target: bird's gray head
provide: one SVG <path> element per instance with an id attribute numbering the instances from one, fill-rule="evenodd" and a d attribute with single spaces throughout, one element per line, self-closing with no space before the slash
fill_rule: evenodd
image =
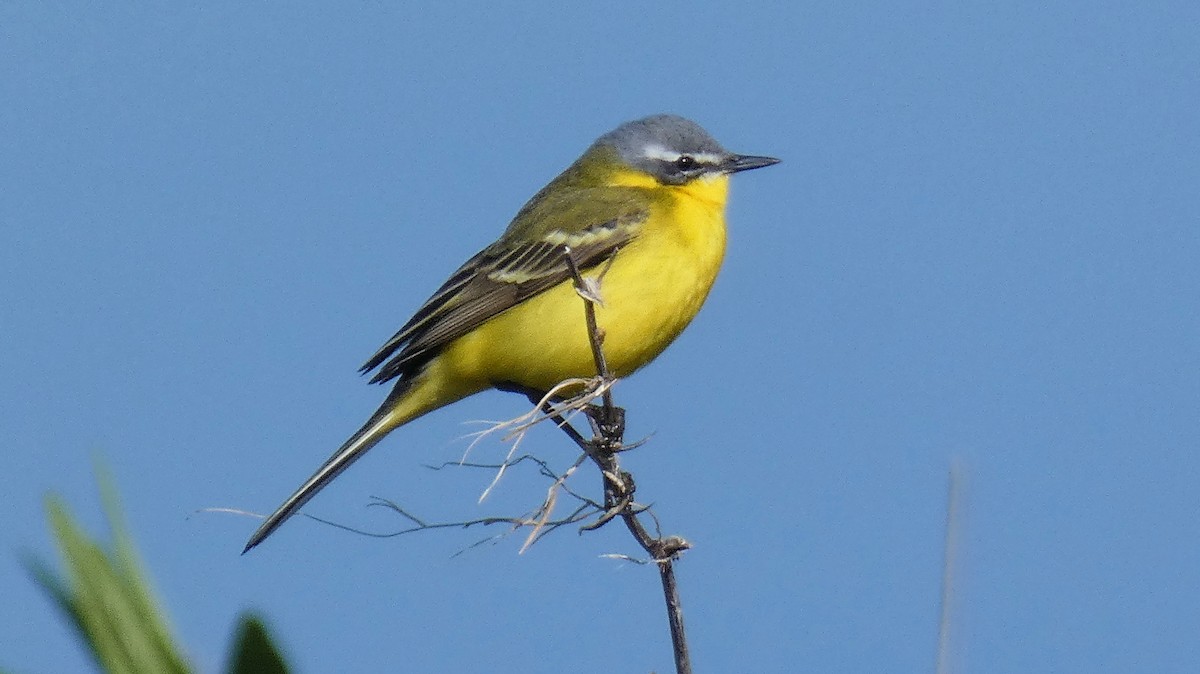
<path id="1" fill-rule="evenodd" d="M 704 176 L 719 175 L 771 165 L 780 161 L 770 157 L 738 155 L 725 150 L 712 136 L 696 123 L 680 116 L 663 114 L 628 122 L 599 138 L 593 147 L 609 147 L 616 151 L 623 162 L 653 176 L 663 183 L 679 185 Z"/>

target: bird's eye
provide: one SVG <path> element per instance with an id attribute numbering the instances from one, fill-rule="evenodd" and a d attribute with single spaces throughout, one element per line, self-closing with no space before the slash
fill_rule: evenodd
<path id="1" fill-rule="evenodd" d="M 684 155 L 677 158 L 674 163 L 677 170 L 686 171 L 693 168 L 696 163 L 695 159 L 692 156 Z"/>

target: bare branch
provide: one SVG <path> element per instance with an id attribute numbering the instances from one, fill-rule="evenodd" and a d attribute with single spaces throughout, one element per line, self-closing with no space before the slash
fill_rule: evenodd
<path id="1" fill-rule="evenodd" d="M 964 469 L 960 461 L 956 460 L 951 465 L 948 477 L 947 512 L 945 528 L 943 570 L 940 603 L 936 674 L 949 674 L 952 670 L 953 623 L 952 622 L 954 599 L 957 588 L 956 570 L 961 538 L 962 521 L 963 477 Z"/>
<path id="2" fill-rule="evenodd" d="M 464 529 L 479 526 L 509 525 L 510 529 L 502 534 L 478 541 L 469 547 L 475 547 L 485 542 L 509 535 L 523 527 L 538 527 L 539 534 L 536 540 L 561 527 L 580 523 L 594 517 L 597 511 L 593 503 L 581 503 L 572 513 L 560 519 L 552 520 L 542 514 L 540 509 L 528 515 L 520 517 L 487 517 L 461 521 L 432 523 L 421 519 L 394 502 L 373 496 L 373 502 L 368 506 L 389 508 L 414 525 L 400 530 L 384 533 L 367 531 L 322 518 L 304 514 L 311 519 L 340 529 L 375 538 L 391 538 L 423 531 L 443 529 Z"/>
<path id="3" fill-rule="evenodd" d="M 592 459 L 603 475 L 606 510 L 596 522 L 583 528 L 597 528 L 619 516 L 638 543 L 658 565 L 667 609 L 677 674 L 691 674 L 691 666 L 684 628 L 682 612 L 672 561 L 691 544 L 677 536 L 651 536 L 637 516 L 646 508 L 637 506 L 633 500 L 636 487 L 632 475 L 620 468 L 618 456 L 623 449 L 624 410 L 614 404 L 611 391 L 606 389 L 602 395 L 602 405 L 598 408 L 589 406 L 587 415 L 593 431 L 593 438 L 587 441 L 559 415 L 558 426 Z M 612 257 L 594 281 L 583 277 L 569 247 L 563 246 L 563 254 L 573 277 L 576 291 L 584 301 L 587 327 L 597 373 L 603 381 L 613 381 L 603 351 L 604 334 L 597 324 L 594 304 L 602 304 L 600 282 L 612 263 Z M 549 417 L 555 414 L 543 402 L 539 406 Z M 659 528 L 658 520 L 654 518 L 656 532 Z"/>

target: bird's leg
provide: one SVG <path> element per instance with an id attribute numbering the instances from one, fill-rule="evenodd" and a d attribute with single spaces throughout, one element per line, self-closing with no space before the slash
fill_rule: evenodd
<path id="1" fill-rule="evenodd" d="M 625 409 L 619 406 L 613 405 L 609 406 L 602 403 L 594 405 L 589 405 L 585 411 L 596 437 L 605 445 L 605 450 L 616 453 L 622 450 L 621 438 L 623 438 L 625 427 Z"/>

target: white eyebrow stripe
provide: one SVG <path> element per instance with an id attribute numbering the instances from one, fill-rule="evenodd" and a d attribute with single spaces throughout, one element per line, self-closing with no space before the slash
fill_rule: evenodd
<path id="1" fill-rule="evenodd" d="M 648 159 L 654 159 L 669 162 L 673 162 L 679 159 L 683 154 L 660 145 L 655 144 L 646 146 L 643 151 L 643 156 Z M 708 152 L 699 152 L 689 154 L 700 164 L 716 165 L 723 159 L 721 155 Z"/>
<path id="2" fill-rule="evenodd" d="M 649 159 L 656 159 L 671 162 L 675 161 L 681 157 L 681 153 L 671 150 L 660 145 L 647 145 L 643 151 L 643 156 Z"/>

